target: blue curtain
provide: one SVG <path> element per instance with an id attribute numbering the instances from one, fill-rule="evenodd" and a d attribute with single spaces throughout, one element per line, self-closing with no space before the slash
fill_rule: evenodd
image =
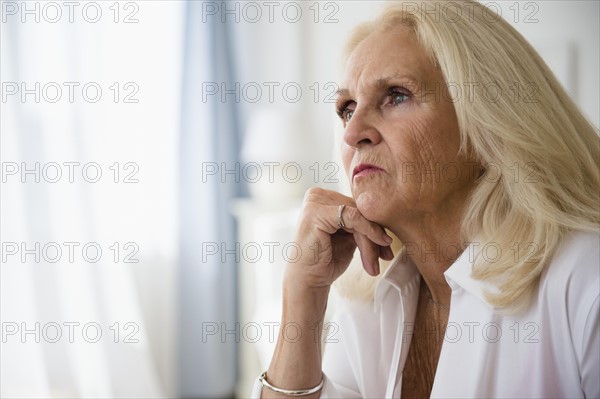
<path id="1" fill-rule="evenodd" d="M 179 384 L 181 397 L 232 397 L 237 379 L 236 333 L 226 333 L 236 329 L 236 307 L 237 295 L 235 254 L 225 253 L 225 260 L 220 256 L 202 256 L 203 244 L 234 243 L 236 238 L 235 223 L 229 211 L 230 200 L 243 194 L 242 189 L 233 176 L 203 175 L 207 165 L 231 168 L 238 162 L 239 146 L 239 105 L 231 94 L 223 102 L 220 95 L 203 96 L 209 86 L 225 84 L 229 88 L 235 87 L 234 65 L 227 25 L 215 18 L 202 22 L 202 1 L 187 2 L 185 49 L 180 157 L 180 230 L 179 329 Z M 206 332 L 213 332 L 216 327 L 218 332 L 207 337 Z"/>

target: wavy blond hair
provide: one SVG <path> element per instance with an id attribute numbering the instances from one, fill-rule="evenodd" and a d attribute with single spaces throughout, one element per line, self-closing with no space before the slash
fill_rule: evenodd
<path id="1" fill-rule="evenodd" d="M 448 85 L 473 90 L 472 96 L 465 95 L 465 91 L 449 90 L 460 128 L 461 151 L 473 151 L 486 171 L 469 200 L 462 227 L 465 239 L 480 242 L 475 252 L 473 278 L 491 283 L 499 289 L 487 293 L 487 300 L 497 308 L 517 310 L 525 306 L 535 291 L 540 275 L 553 256 L 556 248 L 569 231 L 598 231 L 600 224 L 600 140 L 597 129 L 583 115 L 534 48 L 508 23 L 476 1 L 421 1 L 417 2 L 398 2 L 385 10 L 378 19 L 358 26 L 348 42 L 345 55 L 346 60 L 355 47 L 372 32 L 403 26 L 409 28 L 434 63 L 439 66 Z M 360 297 L 372 296 L 374 281 L 351 272 L 337 284 L 343 295 L 352 296 L 350 285 L 361 290 Z M 502 250 L 492 256 L 487 252 L 490 244 Z"/>

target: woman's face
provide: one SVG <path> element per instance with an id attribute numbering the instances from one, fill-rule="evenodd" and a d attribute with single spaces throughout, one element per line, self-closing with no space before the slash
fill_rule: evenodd
<path id="1" fill-rule="evenodd" d="M 442 73 L 427 57 L 424 51 L 406 28 L 401 27 L 391 30 L 374 32 L 359 44 L 349 57 L 344 81 L 337 100 L 338 113 L 344 125 L 343 161 L 357 207 L 366 218 L 389 228 L 396 222 L 438 214 L 464 203 L 479 170 L 474 161 L 458 155 L 460 138 L 458 124 L 453 104 L 448 94 Z"/>

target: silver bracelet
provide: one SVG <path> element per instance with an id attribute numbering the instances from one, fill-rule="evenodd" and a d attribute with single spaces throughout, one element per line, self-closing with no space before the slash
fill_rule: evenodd
<path id="1" fill-rule="evenodd" d="M 261 382 L 262 386 L 267 388 L 273 391 L 289 396 L 304 396 L 312 394 L 317 392 L 323 388 L 324 382 L 323 377 L 320 383 L 316 386 L 312 388 L 308 389 L 300 390 L 288 390 L 275 387 L 267 381 L 267 373 L 265 370 L 259 377 L 259 381 Z"/>

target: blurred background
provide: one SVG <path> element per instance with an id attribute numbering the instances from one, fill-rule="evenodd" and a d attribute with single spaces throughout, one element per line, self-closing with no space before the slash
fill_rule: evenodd
<path id="1" fill-rule="evenodd" d="M 285 264 L 299 256 L 293 241 L 293 229 L 304 191 L 311 185 L 337 189 L 343 184 L 344 172 L 334 155 L 336 143 L 334 104 L 343 45 L 351 27 L 376 15 L 390 1 L 217 1 L 152 1 L 1 1 L 1 212 L 1 350 L 0 395 L 7 398 L 248 397 L 254 380 L 268 365 L 279 327 L 281 277 Z M 511 22 L 538 50 L 593 123 L 599 124 L 599 3 L 595 1 L 500 1 L 483 3 Z"/>

